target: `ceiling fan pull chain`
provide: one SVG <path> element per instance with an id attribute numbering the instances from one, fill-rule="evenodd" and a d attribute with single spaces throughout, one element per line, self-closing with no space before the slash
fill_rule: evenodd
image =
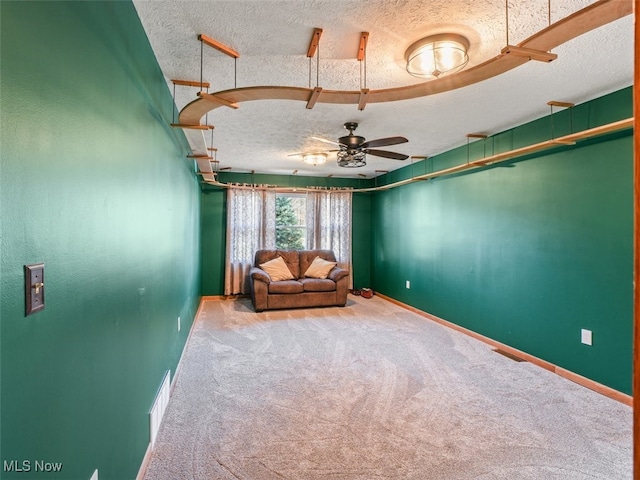
<path id="1" fill-rule="evenodd" d="M 238 57 L 234 57 L 234 88 L 237 88 L 237 61 Z"/>

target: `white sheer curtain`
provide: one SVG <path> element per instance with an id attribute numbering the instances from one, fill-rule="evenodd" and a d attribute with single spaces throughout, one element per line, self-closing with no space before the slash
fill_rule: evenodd
<path id="1" fill-rule="evenodd" d="M 333 251 L 340 267 L 347 269 L 350 273 L 349 278 L 349 288 L 352 288 L 351 241 L 352 197 L 351 192 L 331 190 L 329 191 L 311 191 L 307 193 L 306 223 L 307 229 L 307 249 L 329 249 Z"/>
<path id="2" fill-rule="evenodd" d="M 236 188 L 230 187 L 227 193 L 227 222 L 226 245 L 225 280 L 224 295 L 243 294 L 248 293 L 248 273 L 253 263 L 255 252 L 260 249 L 270 249 L 275 248 L 275 202 L 276 192 L 272 190 L 260 189 Z"/>

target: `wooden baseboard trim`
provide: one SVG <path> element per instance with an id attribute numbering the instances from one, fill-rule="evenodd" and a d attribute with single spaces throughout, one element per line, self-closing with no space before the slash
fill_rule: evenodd
<path id="1" fill-rule="evenodd" d="M 249 298 L 249 295 L 238 294 L 236 295 L 220 295 L 202 296 L 201 299 L 201 307 L 203 301 L 218 300 L 224 300 L 240 298 Z"/>
<path id="2" fill-rule="evenodd" d="M 437 323 L 462 333 L 485 343 L 542 368 L 557 374 L 573 382 L 597 392 L 631 407 L 633 407 L 633 397 L 558 366 L 522 351 L 460 326 L 436 316 L 423 311 L 385 295 L 376 292 L 376 296 L 390 302 Z"/>

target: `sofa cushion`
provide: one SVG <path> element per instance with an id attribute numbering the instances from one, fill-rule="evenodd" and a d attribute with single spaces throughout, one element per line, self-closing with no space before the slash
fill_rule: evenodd
<path id="1" fill-rule="evenodd" d="M 302 274 L 307 271 L 307 270 L 315 258 L 319 257 L 324 260 L 331 262 L 337 262 L 333 251 L 329 250 L 303 250 L 299 252 L 299 271 Z"/>
<path id="2" fill-rule="evenodd" d="M 307 278 L 299 279 L 299 283 L 303 286 L 305 292 L 319 292 L 336 291 L 336 284 L 334 281 L 326 279 Z"/>
<path id="3" fill-rule="evenodd" d="M 302 283 L 296 280 L 286 280 L 284 281 L 275 281 L 270 283 L 268 287 L 268 292 L 271 294 L 290 294 L 303 293 L 304 289 Z"/>
<path id="4" fill-rule="evenodd" d="M 316 256 L 312 263 L 305 272 L 303 276 L 307 277 L 321 279 L 326 279 L 330 271 L 336 266 L 337 262 L 330 262 L 320 258 L 319 256 Z"/>
<path id="5" fill-rule="evenodd" d="M 273 249 L 274 250 L 258 250 L 255 255 L 254 265 L 258 266 L 263 263 L 265 263 L 278 257 L 282 257 L 292 275 L 296 279 L 300 277 L 299 258 L 298 251 L 277 250 Z"/>
<path id="6" fill-rule="evenodd" d="M 273 282 L 295 279 L 294 278 L 282 257 L 278 256 L 272 260 L 259 264 L 260 268 L 264 270 L 269 276 Z"/>

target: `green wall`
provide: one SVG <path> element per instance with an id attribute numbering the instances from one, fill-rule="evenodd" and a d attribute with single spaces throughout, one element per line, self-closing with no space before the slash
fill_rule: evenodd
<path id="1" fill-rule="evenodd" d="M 97 467 L 100 480 L 135 479 L 149 441 L 148 412 L 165 371 L 174 373 L 200 299 L 200 190 L 193 164 L 184 159 L 188 146 L 181 131 L 170 129 L 173 101 L 131 2 L 1 2 L 1 27 L 1 251 L 0 462 L 31 461 L 30 473 L 1 472 L 2 478 L 88 479 Z M 23 265 L 45 262 L 46 309 L 25 318 L 24 309 Z M 35 472 L 35 460 L 63 463 L 61 473 Z M 177 329 L 177 316 L 183 319 L 180 333 Z"/>
<path id="2" fill-rule="evenodd" d="M 631 130 L 598 138 L 479 171 L 436 179 L 375 193 L 372 200 L 373 288 L 377 291 L 628 394 L 631 394 L 632 346 L 633 216 L 632 139 Z M 556 115 L 553 128 L 558 135 L 572 127 L 579 130 L 631 116 L 631 89 L 626 89 Z M 495 145 L 497 152 L 549 139 L 551 122 L 547 117 L 488 139 L 490 155 Z M 466 162 L 466 146 L 432 158 L 415 168 L 429 171 Z M 581 345 L 580 334 L 582 328 L 593 330 L 593 346 Z M 472 146 L 471 159 L 481 157 L 485 146 L 481 140 Z M 385 178 L 389 182 L 408 177 L 411 172 L 405 169 Z M 406 290 L 405 281 L 411 281 L 411 288 Z"/>

